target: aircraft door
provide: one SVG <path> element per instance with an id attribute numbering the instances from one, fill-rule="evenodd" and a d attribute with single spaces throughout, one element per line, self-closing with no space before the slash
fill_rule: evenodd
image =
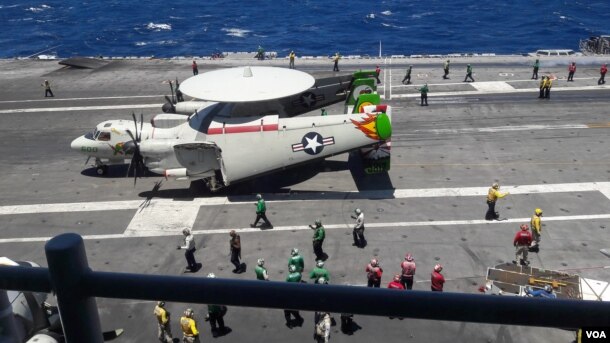
<path id="1" fill-rule="evenodd" d="M 193 143 L 179 144 L 174 146 L 177 161 L 184 167 L 186 168 L 189 176 L 201 177 L 212 176 L 221 176 L 217 174 L 220 173 L 222 176 L 222 181 L 225 181 L 224 165 L 222 161 L 222 152 L 215 143 L 209 142 L 203 142 L 199 143 Z"/>

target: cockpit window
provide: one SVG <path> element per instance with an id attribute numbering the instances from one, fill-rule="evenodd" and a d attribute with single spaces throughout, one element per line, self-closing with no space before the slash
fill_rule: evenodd
<path id="1" fill-rule="evenodd" d="M 94 138 L 94 132 L 89 132 L 84 135 L 84 136 L 86 139 L 93 140 Z"/>
<path id="2" fill-rule="evenodd" d="M 102 141 L 110 141 L 111 137 L 111 133 L 109 132 L 100 132 L 97 138 L 97 140 Z"/>

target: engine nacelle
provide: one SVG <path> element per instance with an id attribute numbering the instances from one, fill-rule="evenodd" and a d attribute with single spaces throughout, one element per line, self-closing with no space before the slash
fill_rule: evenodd
<path id="1" fill-rule="evenodd" d="M 151 125 L 156 128 L 166 129 L 175 127 L 188 121 L 188 116 L 183 115 L 181 114 L 164 113 L 155 115 L 151 120 Z"/>
<path id="2" fill-rule="evenodd" d="M 191 101 L 187 101 L 179 102 L 175 104 L 175 114 L 190 115 L 192 114 L 196 111 L 201 108 L 206 106 L 206 105 L 211 102 L 206 101 L 201 101 L 195 100 Z"/>
<path id="3" fill-rule="evenodd" d="M 188 181 L 189 179 L 188 173 L 186 168 L 177 168 L 173 169 L 169 169 L 165 170 L 163 174 L 164 174 L 165 178 L 172 178 L 178 181 Z"/>

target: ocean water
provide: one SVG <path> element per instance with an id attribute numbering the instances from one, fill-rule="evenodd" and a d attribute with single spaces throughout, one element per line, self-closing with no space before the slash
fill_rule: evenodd
<path id="1" fill-rule="evenodd" d="M 512 0 L 508 1 L 436 0 L 338 0 L 332 1 L 310 0 L 221 0 L 128 1 L 110 0 L 101 1 L 49 0 L 32 1 L 0 0 L 0 58 L 23 57 L 42 52 L 63 57 L 75 56 L 206 56 L 219 51 L 255 51 L 259 44 L 269 51 L 277 51 L 282 57 L 292 49 L 299 55 L 329 55 L 339 52 L 343 54 L 378 55 L 380 40 L 383 54 L 433 54 L 482 52 L 505 53 L 522 53 L 544 48 L 567 48 L 578 50 L 578 39 L 601 34 L 610 34 L 610 1 Z"/>

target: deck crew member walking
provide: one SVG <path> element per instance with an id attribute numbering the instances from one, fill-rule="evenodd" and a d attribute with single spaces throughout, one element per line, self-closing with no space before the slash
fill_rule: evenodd
<path id="1" fill-rule="evenodd" d="M 241 255 L 241 242 L 240 237 L 234 230 L 230 230 L 230 248 L 231 262 L 236 268 L 231 272 L 235 273 L 239 273 L 242 269 L 240 261 Z"/>
<path id="2" fill-rule="evenodd" d="M 569 65 L 568 69 L 569 73 L 567 80 L 568 81 L 573 81 L 574 74 L 576 70 L 576 66 L 575 62 L 573 62 Z"/>
<path id="3" fill-rule="evenodd" d="M 193 273 L 197 271 L 199 266 L 196 262 L 194 255 L 194 253 L 196 250 L 195 246 L 194 237 L 192 234 L 190 229 L 186 228 L 182 231 L 184 238 L 184 245 L 180 246 L 179 244 L 177 247 L 178 250 L 182 249 L 186 250 L 185 253 L 185 257 L 187 261 L 187 267 L 185 271 L 189 270 Z"/>
<path id="4" fill-rule="evenodd" d="M 353 215 L 350 217 L 357 220 L 353 229 L 353 238 L 354 242 L 353 245 L 363 249 L 366 245 L 366 241 L 363 233 L 365 229 L 364 224 L 364 215 L 362 211 L 358 207 L 355 211 L 355 216 Z"/>
<path id="5" fill-rule="evenodd" d="M 515 246 L 516 250 L 515 260 L 512 261 L 514 264 L 529 265 L 529 261 L 527 259 L 528 255 L 528 251 L 532 241 L 532 237 L 530 232 L 528 230 L 528 225 L 523 223 L 520 227 L 520 231 L 517 232 L 514 238 L 513 245 Z"/>
<path id="6" fill-rule="evenodd" d="M 497 199 L 502 198 L 510 194 L 509 192 L 503 193 L 499 191 L 500 187 L 498 183 L 493 183 L 491 188 L 488 191 L 487 199 L 486 201 L 488 206 L 488 210 L 484 218 L 487 220 L 499 219 L 499 212 L 495 212 L 495 206 Z"/>

